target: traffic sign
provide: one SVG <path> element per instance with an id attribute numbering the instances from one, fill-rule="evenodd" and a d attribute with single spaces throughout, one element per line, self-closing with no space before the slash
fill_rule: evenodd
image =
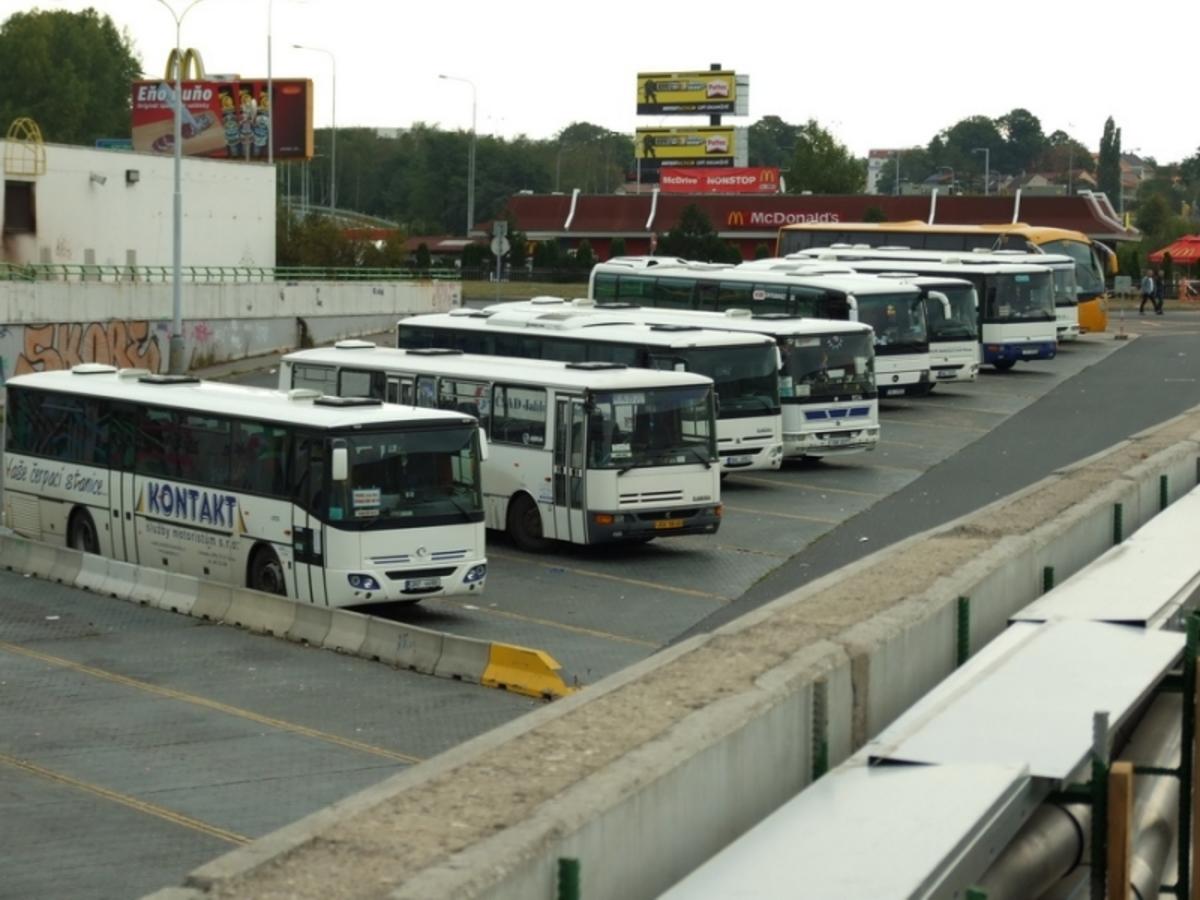
<path id="1" fill-rule="evenodd" d="M 511 246 L 510 241 L 504 235 L 498 235 L 491 240 L 490 247 L 493 254 L 499 257 L 503 256 L 509 253 Z"/>

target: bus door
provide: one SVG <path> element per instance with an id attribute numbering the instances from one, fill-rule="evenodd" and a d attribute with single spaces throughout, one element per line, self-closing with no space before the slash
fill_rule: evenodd
<path id="1" fill-rule="evenodd" d="M 136 433 L 137 415 L 134 408 L 115 404 L 109 438 L 111 528 L 112 550 L 114 558 L 140 565 L 137 535 L 137 489 L 134 471 L 134 437 Z"/>
<path id="2" fill-rule="evenodd" d="M 413 377 L 409 376 L 392 375 L 388 374 L 385 397 L 386 402 L 407 405 L 415 405 L 415 381 Z"/>
<path id="3" fill-rule="evenodd" d="M 586 544 L 584 490 L 586 415 L 582 398 L 576 395 L 560 396 L 556 397 L 555 418 L 555 440 L 553 452 L 553 487 L 555 535 L 558 539 Z"/>
<path id="4" fill-rule="evenodd" d="M 317 512 L 325 509 L 329 515 L 334 515 L 331 497 L 335 492 L 330 490 L 325 441 L 316 435 L 298 435 L 296 441 L 296 482 L 294 491 L 292 531 L 292 577 L 287 580 L 294 582 L 294 596 L 299 601 L 326 606 L 325 573 L 324 567 L 326 540 L 325 526 Z"/>

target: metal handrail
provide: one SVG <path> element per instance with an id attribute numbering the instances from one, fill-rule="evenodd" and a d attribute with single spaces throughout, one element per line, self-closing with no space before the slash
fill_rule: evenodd
<path id="1" fill-rule="evenodd" d="M 181 267 L 181 278 L 184 282 L 209 284 L 320 281 L 331 282 L 366 281 L 461 280 L 461 274 L 455 269 L 426 269 L 353 267 L 283 266 L 275 267 L 253 266 L 194 265 Z M 39 263 L 21 264 L 0 262 L 0 281 L 16 281 L 27 282 L 50 281 L 170 283 L 173 277 L 172 266 L 59 263 Z"/>

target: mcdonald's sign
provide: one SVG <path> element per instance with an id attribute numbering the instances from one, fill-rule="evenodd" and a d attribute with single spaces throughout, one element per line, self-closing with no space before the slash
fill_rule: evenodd
<path id="1" fill-rule="evenodd" d="M 177 75 L 181 80 L 182 110 L 182 153 L 190 156 L 267 161 L 269 141 L 273 141 L 274 159 L 311 159 L 313 155 L 313 95 L 311 79 L 272 79 L 269 91 L 267 79 L 206 78 L 199 52 L 189 48 L 181 53 L 170 51 L 162 81 L 136 81 L 132 83 L 132 140 L 135 151 L 168 154 L 174 153 L 174 88 Z"/>
<path id="2" fill-rule="evenodd" d="M 701 193 L 742 193 L 775 194 L 780 192 L 779 169 L 771 167 L 727 167 L 715 169 L 687 168 L 675 168 L 663 166 L 660 170 L 659 180 L 660 190 L 664 192 Z"/>
<path id="3" fill-rule="evenodd" d="M 744 211 L 734 210 L 728 214 L 726 223 L 728 227 L 745 227 L 746 217 Z"/>

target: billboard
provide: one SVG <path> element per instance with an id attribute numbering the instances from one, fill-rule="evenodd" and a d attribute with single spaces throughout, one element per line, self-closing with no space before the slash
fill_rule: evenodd
<path id="1" fill-rule="evenodd" d="M 686 126 L 674 128 L 637 128 L 635 140 L 635 159 L 644 167 L 676 166 L 681 167 L 725 167 L 745 164 L 747 153 L 745 137 L 746 129 L 727 126 Z"/>
<path id="2" fill-rule="evenodd" d="M 741 193 L 780 194 L 780 175 L 778 167 L 734 167 L 706 169 L 690 169 L 663 166 L 659 171 L 659 185 L 662 192 L 705 193 Z"/>
<path id="3" fill-rule="evenodd" d="M 637 73 L 637 115 L 684 114 L 738 114 L 738 78 L 733 71 L 699 71 L 683 73 Z"/>
<path id="4" fill-rule="evenodd" d="M 202 79 L 182 81 L 183 110 L 182 151 L 183 155 L 267 161 L 268 155 L 268 128 L 273 130 L 274 159 L 310 159 L 313 154 L 312 82 L 308 79 L 272 79 L 270 98 L 267 79 L 244 79 L 224 80 Z M 164 79 L 159 81 L 134 81 L 132 88 L 132 138 L 134 150 L 173 155 L 173 81 Z"/>

